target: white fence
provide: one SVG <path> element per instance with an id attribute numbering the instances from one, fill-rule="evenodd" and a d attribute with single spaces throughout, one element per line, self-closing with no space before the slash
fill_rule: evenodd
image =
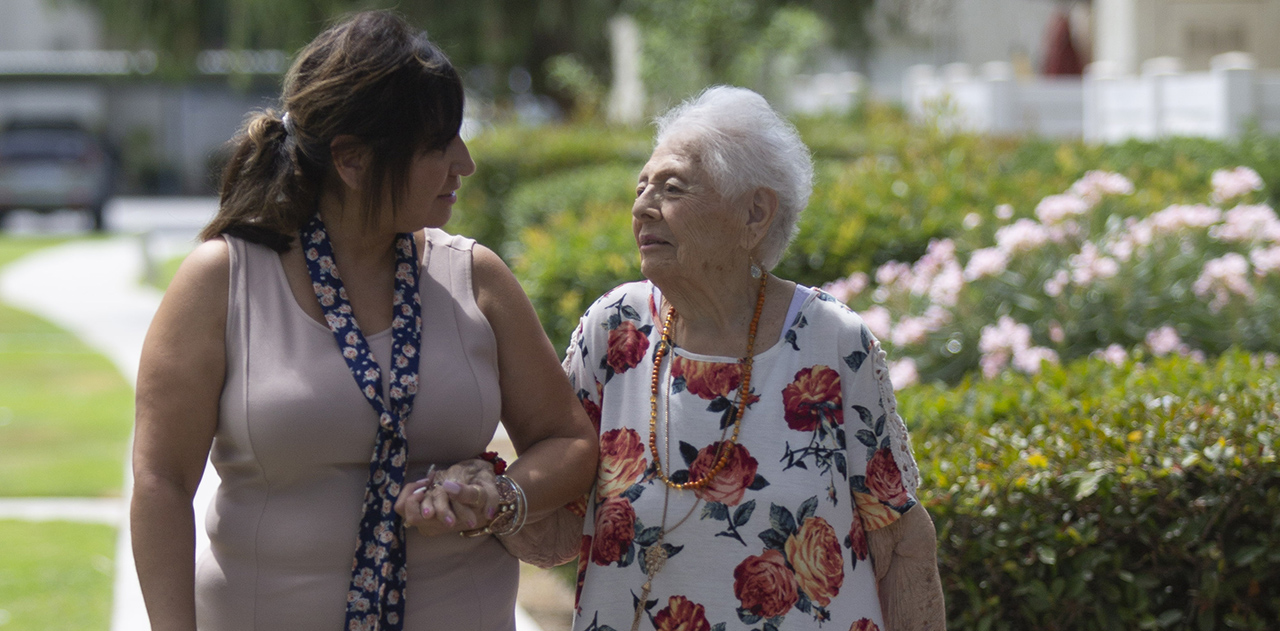
<path id="1" fill-rule="evenodd" d="M 1126 76 L 1115 73 L 1103 62 L 1091 65 L 1083 78 L 1057 78 L 1015 79 L 1008 64 L 996 62 L 983 65 L 979 76 L 972 76 L 966 64 L 951 64 L 937 72 L 930 66 L 913 66 L 904 81 L 904 101 L 912 117 L 920 121 L 932 120 L 944 128 L 996 134 L 1032 134 L 1055 137 L 1080 137 L 1093 142 L 1118 142 L 1129 138 L 1152 139 L 1169 136 L 1198 136 L 1218 139 L 1235 138 L 1255 123 L 1264 133 L 1280 133 L 1280 73 L 1255 70 L 1252 58 L 1239 52 L 1215 56 L 1210 72 L 1182 73 L 1178 59 L 1158 58 L 1144 63 L 1141 76 Z"/>

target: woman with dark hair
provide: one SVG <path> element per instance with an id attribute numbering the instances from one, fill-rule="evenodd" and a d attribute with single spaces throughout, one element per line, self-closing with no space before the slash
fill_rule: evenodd
<path id="1" fill-rule="evenodd" d="M 518 564 L 505 547 L 546 526 L 535 524 L 590 487 L 597 442 L 524 293 L 504 263 L 488 249 L 438 229 L 448 221 L 461 179 L 476 168 L 459 134 L 464 96 L 458 75 L 438 48 L 392 13 L 368 12 L 355 15 L 321 34 L 301 52 L 285 79 L 281 113 L 263 112 L 246 121 L 224 175 L 219 212 L 176 275 L 146 336 L 138 382 L 131 521 L 135 558 L 153 629 L 209 630 L 512 629 Z M 193 563 L 193 497 L 208 457 L 222 479 L 207 520 L 212 548 Z M 510 467 L 480 456 L 501 420 L 520 456 Z"/>

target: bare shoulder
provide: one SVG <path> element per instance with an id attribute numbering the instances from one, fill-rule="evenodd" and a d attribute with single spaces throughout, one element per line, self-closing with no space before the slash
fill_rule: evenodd
<path id="1" fill-rule="evenodd" d="M 226 285 L 229 281 L 230 259 L 230 246 L 223 238 L 215 238 L 199 244 L 184 260 L 175 277 L 175 281 L 180 279 L 188 282 L 205 283 L 211 282 Z"/>
<path id="2" fill-rule="evenodd" d="M 513 300 L 517 302 L 529 302 L 521 286 L 508 266 L 497 254 L 487 247 L 477 243 L 472 249 L 472 266 L 473 288 L 478 306 L 488 317 L 493 318 L 495 310 L 503 310 L 510 305 Z"/>
<path id="3" fill-rule="evenodd" d="M 229 292 L 231 256 L 229 244 L 221 238 L 215 238 L 200 244 L 182 263 L 166 291 L 164 302 L 169 309 L 201 316 L 201 320 L 210 317 L 224 321 Z"/>

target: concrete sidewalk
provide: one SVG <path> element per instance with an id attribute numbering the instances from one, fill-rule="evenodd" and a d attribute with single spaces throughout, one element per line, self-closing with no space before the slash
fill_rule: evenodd
<path id="1" fill-rule="evenodd" d="M 144 270 L 144 244 L 140 237 L 119 237 L 98 241 L 79 241 L 42 250 L 9 265 L 0 274 L 0 301 L 38 315 L 67 330 L 112 361 L 131 384 L 135 384 L 142 342 L 162 295 L 160 291 L 138 284 Z M 145 631 L 150 628 L 135 571 L 127 519 L 127 509 L 132 480 L 131 469 L 126 462 L 125 487 L 119 500 L 44 499 L 28 500 L 0 500 L 0 518 L 53 519 L 118 524 L 120 529 L 115 558 L 115 588 L 111 631 Z M 207 468 L 194 502 L 198 554 L 208 546 L 204 517 L 219 479 L 211 466 Z M 517 631 L 541 631 L 540 626 L 520 607 L 516 607 Z M 504 431 L 494 442 L 506 438 Z"/>

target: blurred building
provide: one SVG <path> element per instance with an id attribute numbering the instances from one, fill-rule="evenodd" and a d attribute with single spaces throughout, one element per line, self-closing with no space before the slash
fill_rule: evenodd
<path id="1" fill-rule="evenodd" d="M 46 0 L 0 0 L 0 107 L 0 127 L 14 121 L 33 120 L 73 121 L 106 137 L 120 159 L 118 190 L 131 193 L 206 194 L 216 190 L 216 174 L 227 153 L 226 144 L 251 110 L 272 106 L 279 92 L 279 78 L 290 60 L 280 51 L 204 51 L 198 55 L 191 77 L 181 82 L 157 77 L 158 57 L 151 51 L 101 50 L 102 24 L 94 12 L 75 3 Z"/>
<path id="2" fill-rule="evenodd" d="M 1262 69 L 1280 69 L 1280 0 L 1093 0 L 1097 39 L 1093 53 L 1097 60 L 1111 62 L 1120 73 L 1137 73 L 1145 60 L 1161 57 L 1179 58 L 1183 68 L 1194 71 L 1209 70 L 1213 56 L 1232 51 L 1248 53 Z"/>
<path id="3" fill-rule="evenodd" d="M 101 46 L 101 21 L 95 12 L 81 5 L 70 2 L 51 3 L 46 0 L 0 0 L 0 15 L 5 16 L 0 22 L 0 50 L 9 51 L 54 50 L 95 50 Z"/>

